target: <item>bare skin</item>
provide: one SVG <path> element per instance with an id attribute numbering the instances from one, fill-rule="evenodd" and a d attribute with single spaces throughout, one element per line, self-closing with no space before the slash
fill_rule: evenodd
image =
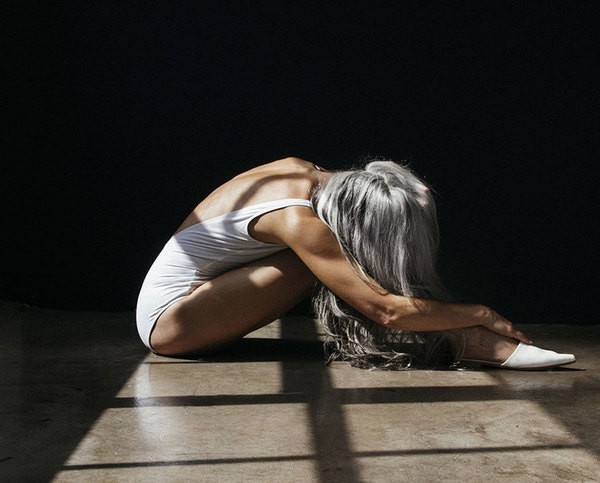
<path id="1" fill-rule="evenodd" d="M 267 213 L 255 220 L 249 228 L 250 234 L 260 242 L 285 244 L 289 249 L 228 272 L 201 286 L 188 296 L 170 307 L 159 317 L 150 339 L 153 349 L 160 354 L 176 355 L 194 352 L 214 352 L 275 319 L 308 295 L 317 279 L 351 305 L 372 320 L 388 327 L 411 331 L 454 331 L 466 329 L 467 341 L 463 357 L 502 363 L 514 350 L 518 342 L 531 343 L 529 339 L 499 314 L 482 305 L 446 303 L 379 293 L 367 285 L 350 266 L 331 231 L 308 207 L 292 206 Z M 208 219 L 262 202 L 286 198 L 309 199 L 311 191 L 317 184 L 326 182 L 331 174 L 315 168 L 314 164 L 295 158 L 286 158 L 245 172 L 218 188 L 197 206 L 181 225 L 178 231 Z"/>

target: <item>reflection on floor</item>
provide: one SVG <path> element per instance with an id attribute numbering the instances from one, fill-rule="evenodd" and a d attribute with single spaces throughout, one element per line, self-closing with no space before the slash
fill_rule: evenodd
<path id="1" fill-rule="evenodd" d="M 324 366 L 318 328 L 310 318 L 289 317 L 260 330 L 221 355 L 202 360 L 168 359 L 149 354 L 138 342 L 131 314 L 72 313 L 34 309 L 10 303 L 0 303 L 1 386 L 0 481 L 251 481 L 314 482 L 464 481 L 600 481 L 600 356 L 596 348 L 600 340 L 600 327 L 525 326 L 536 344 L 578 355 L 578 363 L 561 370 L 534 372 L 488 370 L 387 372 L 358 370 L 342 364 Z"/>

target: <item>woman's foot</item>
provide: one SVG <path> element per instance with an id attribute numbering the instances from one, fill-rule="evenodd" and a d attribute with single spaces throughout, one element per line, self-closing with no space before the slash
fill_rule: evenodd
<path id="1" fill-rule="evenodd" d="M 516 349 L 518 344 L 515 340 L 509 338 L 495 333 L 483 327 L 473 327 L 460 330 L 452 331 L 451 338 L 456 360 L 461 361 L 484 361 L 494 365 L 499 365 L 506 361 Z"/>
<path id="2" fill-rule="evenodd" d="M 575 357 L 571 354 L 559 354 L 555 352 L 542 349 L 532 345 L 523 344 L 490 331 L 482 327 L 474 327 L 452 332 L 451 338 L 455 351 L 456 360 L 463 363 L 483 365 L 513 369 L 542 369 L 559 366 L 575 362 Z"/>

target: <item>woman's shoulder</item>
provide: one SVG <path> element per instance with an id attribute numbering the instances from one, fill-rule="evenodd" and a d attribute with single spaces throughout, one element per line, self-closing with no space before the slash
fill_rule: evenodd
<path id="1" fill-rule="evenodd" d="M 281 169 L 287 169 L 293 171 L 306 171 L 313 170 L 315 166 L 314 163 L 298 157 L 291 156 L 276 160 L 263 166 Z"/>

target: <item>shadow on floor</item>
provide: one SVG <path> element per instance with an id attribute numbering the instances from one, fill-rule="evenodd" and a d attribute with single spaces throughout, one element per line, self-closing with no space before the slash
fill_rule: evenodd
<path id="1" fill-rule="evenodd" d="M 1 303 L 0 318 L 2 329 L 0 361 L 2 376 L 0 404 L 2 423 L 0 439 L 0 479 L 7 481 L 50 481 L 61 468 L 83 438 L 93 426 L 104 409 L 113 405 L 114 397 L 148 352 L 137 341 L 132 314 L 71 313 L 36 309 L 14 304 Z"/>

